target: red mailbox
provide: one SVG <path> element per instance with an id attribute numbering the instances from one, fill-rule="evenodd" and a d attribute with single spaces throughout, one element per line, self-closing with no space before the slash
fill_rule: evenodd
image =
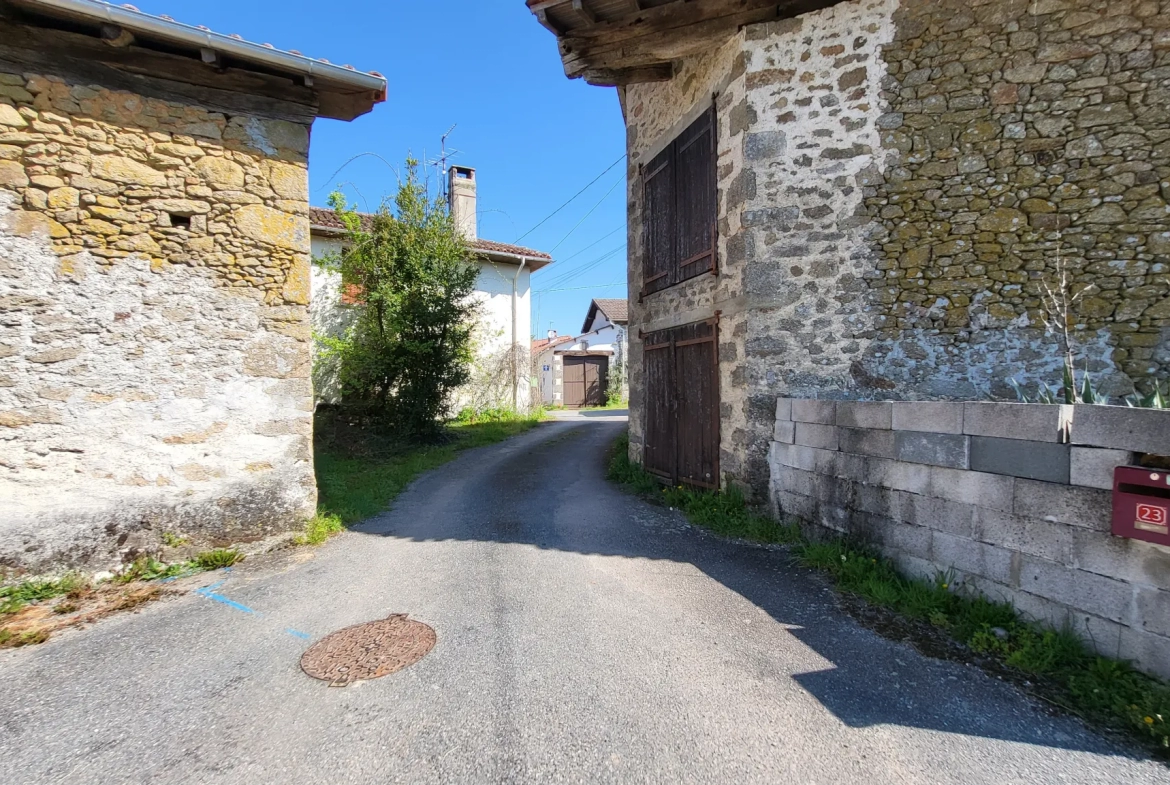
<path id="1" fill-rule="evenodd" d="M 1163 545 L 1170 545 L 1170 471 L 1140 467 L 1120 466 L 1115 469 L 1114 484 L 1112 534 L 1118 536 L 1142 540 Z"/>

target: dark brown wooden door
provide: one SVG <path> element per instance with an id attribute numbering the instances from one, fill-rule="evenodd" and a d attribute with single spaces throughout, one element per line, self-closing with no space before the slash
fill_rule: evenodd
<path id="1" fill-rule="evenodd" d="M 643 463 L 647 470 L 673 483 L 683 483 L 706 488 L 717 488 L 719 484 L 719 418 L 717 321 L 711 320 L 647 334 L 643 345 L 645 378 L 646 412 Z"/>
<path id="2" fill-rule="evenodd" d="M 563 361 L 563 375 L 562 380 L 564 407 L 573 408 L 605 405 L 608 380 L 608 356 L 564 356 Z"/>

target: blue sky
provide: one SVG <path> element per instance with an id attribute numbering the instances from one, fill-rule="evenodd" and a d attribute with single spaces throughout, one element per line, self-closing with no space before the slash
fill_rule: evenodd
<path id="1" fill-rule="evenodd" d="M 352 123 L 319 119 L 314 126 L 310 159 L 311 201 L 323 206 L 331 189 L 341 183 L 353 202 L 373 208 L 396 187 L 395 174 L 385 163 L 369 155 L 345 164 L 358 153 L 374 153 L 397 167 L 409 152 L 430 158 L 438 154 L 442 133 L 456 123 L 448 145 L 461 151 L 452 161 L 477 168 L 480 237 L 505 242 L 515 241 L 624 155 L 624 129 L 615 91 L 564 78 L 554 37 L 537 23 L 522 0 L 203 0 L 133 0 L 141 10 L 226 33 L 385 74 L 389 83 L 389 100 Z M 533 276 L 533 290 L 595 287 L 533 295 L 533 331 L 541 338 L 550 326 L 563 334 L 579 333 L 591 297 L 625 297 L 624 165 L 619 164 L 556 216 L 520 240 L 521 244 L 552 253 L 558 261 Z"/>

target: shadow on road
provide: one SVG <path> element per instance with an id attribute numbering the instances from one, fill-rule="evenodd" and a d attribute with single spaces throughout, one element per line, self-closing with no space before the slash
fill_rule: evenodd
<path id="1" fill-rule="evenodd" d="M 605 463 L 614 440 L 626 426 L 621 422 L 566 420 L 548 424 L 505 445 L 469 453 L 442 469 L 422 477 L 389 512 L 354 528 L 360 533 L 421 541 L 464 540 L 522 544 L 587 554 L 689 563 L 767 613 L 803 644 L 833 664 L 829 669 L 789 675 L 846 725 L 856 728 L 896 725 L 1102 754 L 1124 754 L 1071 719 L 1046 717 L 1015 690 L 954 663 L 931 659 L 875 635 L 842 613 L 821 577 L 797 564 L 785 550 L 732 542 L 681 524 L 681 514 L 657 507 L 622 492 L 605 480 Z M 783 669 L 785 662 L 777 658 L 775 668 Z"/>

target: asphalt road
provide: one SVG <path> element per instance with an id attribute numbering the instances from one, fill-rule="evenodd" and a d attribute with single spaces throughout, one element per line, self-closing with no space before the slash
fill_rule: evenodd
<path id="1" fill-rule="evenodd" d="M 210 592 L 190 593 L 29 648 L 0 652 L 0 781 L 6 783 L 682 783 L 1089 783 L 1166 784 L 1167 768 L 1114 746 L 1069 719 L 1051 717 L 1012 688 L 966 666 L 931 660 L 860 627 L 840 612 L 821 579 L 793 565 L 784 551 L 726 542 L 686 525 L 678 513 L 647 505 L 604 483 L 603 453 L 623 426 L 609 414 L 553 422 L 506 443 L 470 453 L 417 481 L 389 512 L 315 550 L 301 549 L 200 578 L 196 585 L 223 583 Z M 396 674 L 343 689 L 303 676 L 297 661 L 310 643 L 337 628 L 403 611 L 435 627 L 438 644 L 422 662 Z"/>

